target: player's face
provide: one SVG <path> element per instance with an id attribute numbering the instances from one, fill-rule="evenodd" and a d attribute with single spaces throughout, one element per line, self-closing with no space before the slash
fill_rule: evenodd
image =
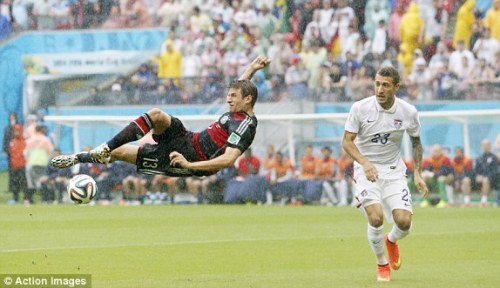
<path id="1" fill-rule="evenodd" d="M 245 98 L 242 94 L 241 89 L 230 88 L 228 92 L 226 100 L 229 106 L 229 111 L 234 113 L 235 112 L 247 112 L 248 108 L 251 107 L 251 96 L 246 96 Z"/>
<path id="2" fill-rule="evenodd" d="M 385 77 L 377 74 L 375 78 L 375 91 L 377 102 L 385 109 L 391 108 L 395 100 L 395 92 L 399 90 L 399 84 L 394 84 L 392 77 Z"/>

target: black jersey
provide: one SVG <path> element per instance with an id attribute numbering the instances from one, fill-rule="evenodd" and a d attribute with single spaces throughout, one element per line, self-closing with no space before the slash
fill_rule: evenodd
<path id="1" fill-rule="evenodd" d="M 236 113 L 226 112 L 216 121 L 206 129 L 198 133 L 194 133 L 193 138 L 193 146 L 201 158 L 205 160 L 214 158 L 224 153 L 226 147 L 238 148 L 242 153 L 251 145 L 256 133 L 257 119 L 255 116 L 249 116 L 248 114 L 241 112 Z"/>

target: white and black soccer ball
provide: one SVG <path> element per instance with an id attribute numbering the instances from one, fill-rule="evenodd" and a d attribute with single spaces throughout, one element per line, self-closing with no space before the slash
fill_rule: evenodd
<path id="1" fill-rule="evenodd" d="M 79 174 L 70 179 L 67 186 L 67 191 L 71 200 L 77 204 L 86 204 L 90 202 L 95 196 L 97 192 L 97 186 L 95 180 L 91 177 L 87 175 L 83 174 Z"/>

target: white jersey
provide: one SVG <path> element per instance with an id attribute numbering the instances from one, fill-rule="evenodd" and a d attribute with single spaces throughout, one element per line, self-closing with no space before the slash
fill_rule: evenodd
<path id="1" fill-rule="evenodd" d="M 379 178 L 384 179 L 391 179 L 399 177 L 406 172 L 406 167 L 401 158 L 401 148 L 402 140 L 405 130 L 411 137 L 419 137 L 420 133 L 420 124 L 416 108 L 412 105 L 396 97 L 394 105 L 389 110 L 385 110 L 378 103 L 375 96 L 371 96 L 362 100 L 355 102 L 351 108 L 345 127 L 346 131 L 357 134 L 355 141 L 357 147 L 361 154 L 365 156 L 370 162 L 374 164 L 379 173 Z M 355 161 L 354 166 L 354 174 L 364 173 L 360 164 Z"/>

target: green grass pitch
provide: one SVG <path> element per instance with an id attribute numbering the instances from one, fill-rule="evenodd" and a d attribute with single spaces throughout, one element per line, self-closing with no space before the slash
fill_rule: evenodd
<path id="1" fill-rule="evenodd" d="M 0 210 L 0 273 L 74 274 L 92 274 L 92 287 L 344 287 L 498 287 L 500 283 L 500 209 L 494 208 L 415 209 L 413 233 L 400 243 L 403 264 L 401 269 L 392 273 L 392 283 L 375 283 L 376 268 L 375 259 L 366 241 L 366 224 L 361 213 L 350 207 L 336 208 L 313 206 L 294 207 L 240 206 L 140 206 L 134 207 L 53 205 L 28 207 L 1 205 Z M 385 230 L 389 230 L 390 225 L 385 224 Z"/>

